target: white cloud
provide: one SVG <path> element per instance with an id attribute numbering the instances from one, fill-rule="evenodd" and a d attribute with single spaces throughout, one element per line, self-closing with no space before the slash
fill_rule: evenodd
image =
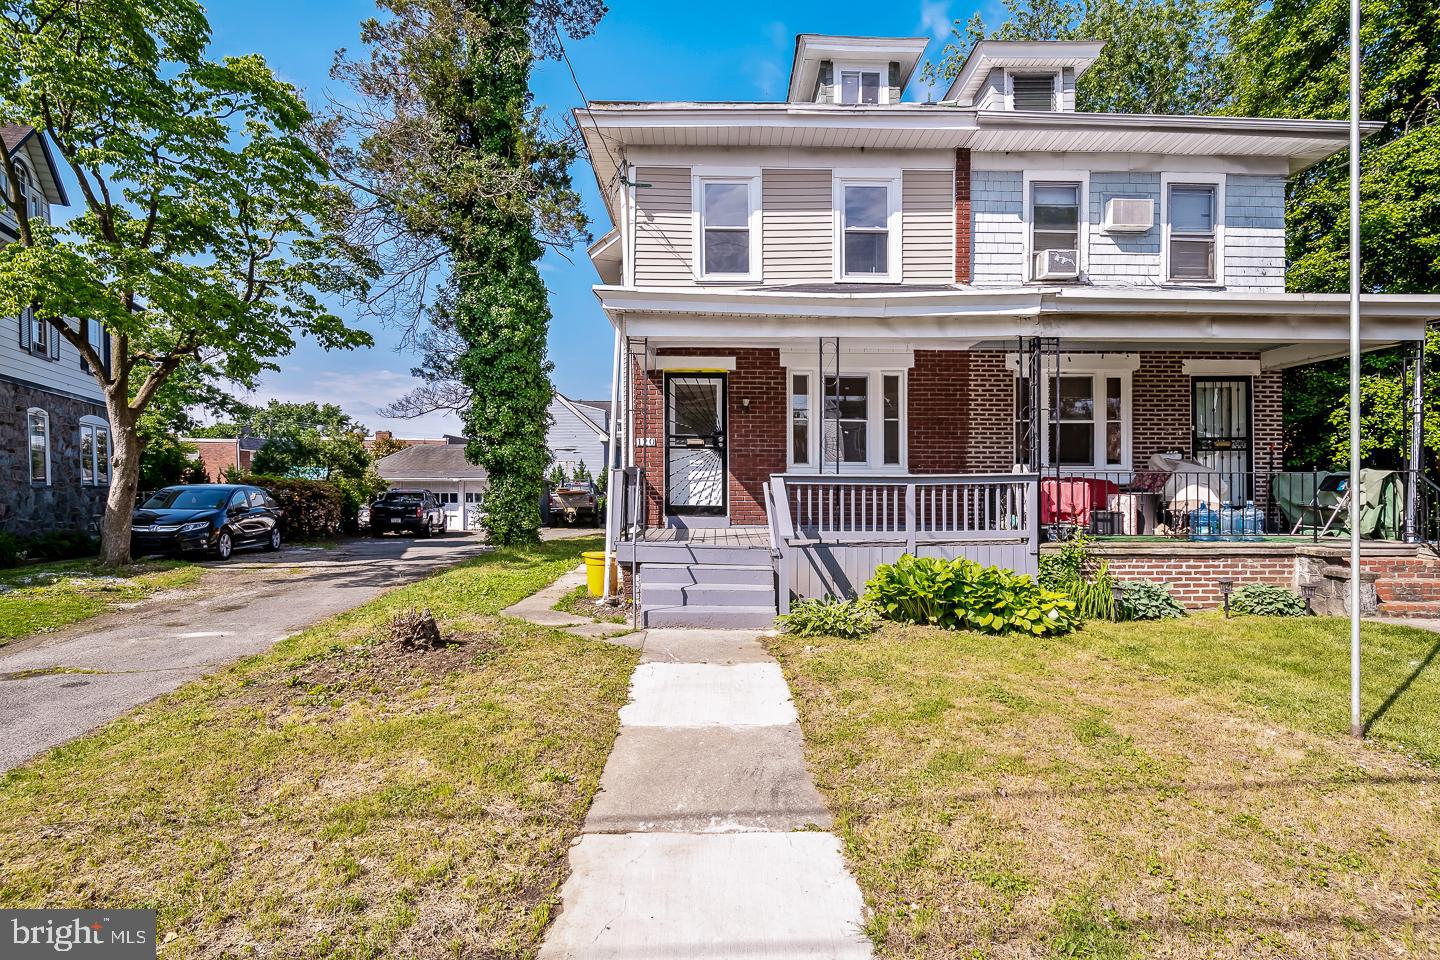
<path id="1" fill-rule="evenodd" d="M 275 375 L 245 399 L 250 402 L 263 403 L 272 398 L 288 402 L 335 403 L 370 431 L 389 430 L 397 436 L 412 438 L 437 438 L 447 434 L 461 433 L 460 419 L 449 412 L 429 414 L 419 418 L 403 420 L 379 416 L 378 408 L 394 401 L 421 382 L 408 374 L 391 370 L 363 370 L 331 370 Z"/>
<path id="2" fill-rule="evenodd" d="M 920 11 L 920 25 L 917 30 L 928 34 L 939 41 L 946 41 L 949 37 L 953 20 L 949 12 L 949 3 L 944 0 L 922 0 Z"/>

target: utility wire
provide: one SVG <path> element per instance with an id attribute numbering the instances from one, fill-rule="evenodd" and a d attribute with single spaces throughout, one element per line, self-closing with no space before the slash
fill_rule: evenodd
<path id="1" fill-rule="evenodd" d="M 609 185 L 613 184 L 614 180 L 622 177 L 622 171 L 619 163 L 611 152 L 606 139 L 601 131 L 590 107 L 590 100 L 583 90 L 576 71 L 570 59 L 557 27 L 555 31 L 555 40 L 560 53 L 583 104 L 582 111 L 589 120 L 614 170 Z M 581 145 L 593 167 L 595 160 L 582 136 Z"/>

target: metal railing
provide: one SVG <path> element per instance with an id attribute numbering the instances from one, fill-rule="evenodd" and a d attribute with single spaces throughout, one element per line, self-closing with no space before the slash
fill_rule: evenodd
<path id="1" fill-rule="evenodd" d="M 645 488 L 645 470 L 639 467 L 612 468 L 608 491 L 608 495 L 617 497 L 617 539 L 621 543 L 641 539 L 648 523 L 648 500 Z"/>

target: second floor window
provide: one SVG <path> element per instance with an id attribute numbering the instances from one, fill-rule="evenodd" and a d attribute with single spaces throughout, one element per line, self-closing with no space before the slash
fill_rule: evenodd
<path id="1" fill-rule="evenodd" d="M 1216 282 L 1216 189 L 1214 185 L 1175 184 L 1171 186 L 1168 200 L 1169 218 L 1168 279 L 1186 282 Z"/>
<path id="2" fill-rule="evenodd" d="M 1075 183 L 1037 182 L 1032 184 L 1032 251 L 1038 254 L 1047 250 L 1079 250 L 1080 185 Z"/>
<path id="3" fill-rule="evenodd" d="M 877 71 L 841 69 L 840 74 L 839 92 L 841 104 L 855 105 L 880 103 L 881 74 Z"/>
<path id="4" fill-rule="evenodd" d="M 700 180 L 700 214 L 701 274 L 703 278 L 720 279 L 738 279 L 751 277 L 755 266 L 752 262 L 752 180 Z"/>
<path id="5" fill-rule="evenodd" d="M 888 279 L 892 276 L 890 215 L 891 211 L 891 185 L 884 183 L 847 183 L 841 187 L 841 236 L 840 240 L 841 276 L 845 279 Z"/>

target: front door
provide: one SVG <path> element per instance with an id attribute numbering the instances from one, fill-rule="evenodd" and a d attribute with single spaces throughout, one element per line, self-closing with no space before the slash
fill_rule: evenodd
<path id="1" fill-rule="evenodd" d="M 678 516 L 724 516 L 726 512 L 726 383 L 724 374 L 677 374 L 666 374 L 665 385 L 666 407 L 666 473 L 667 513 Z"/>
<path id="2" fill-rule="evenodd" d="M 1231 502 L 1239 506 L 1253 497 L 1251 423 L 1251 381 L 1249 377 L 1194 378 L 1192 400 L 1192 456 L 1215 471 L 1224 484 Z"/>

